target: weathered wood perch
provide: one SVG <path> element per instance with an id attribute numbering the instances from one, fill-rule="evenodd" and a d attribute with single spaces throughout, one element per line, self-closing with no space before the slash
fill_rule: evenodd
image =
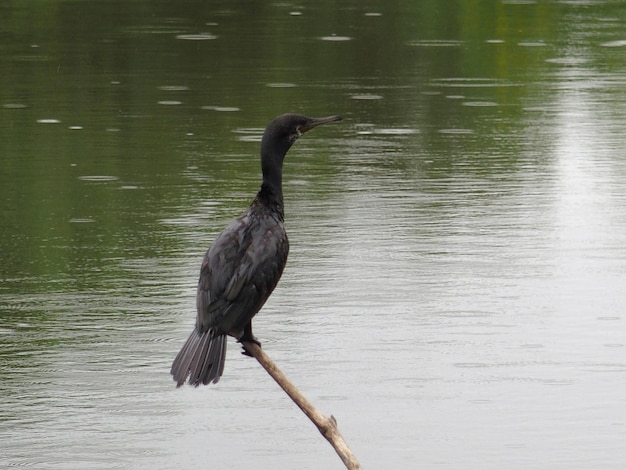
<path id="1" fill-rule="evenodd" d="M 348 470 L 363 470 L 356 457 L 349 448 L 338 429 L 336 419 L 331 415 L 330 418 L 324 415 L 315 408 L 295 385 L 291 383 L 285 375 L 257 344 L 246 341 L 241 341 L 246 352 L 253 356 L 305 414 L 316 426 L 322 435 L 327 439 L 341 459 Z"/>

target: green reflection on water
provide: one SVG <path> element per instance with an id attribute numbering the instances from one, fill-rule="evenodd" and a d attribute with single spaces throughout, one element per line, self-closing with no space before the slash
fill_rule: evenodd
<path id="1" fill-rule="evenodd" d="M 110 2 L 39 1 L 1 7 L 3 43 L 0 64 L 1 167 L 0 171 L 2 276 L 2 292 L 11 294 L 47 290 L 80 290 L 120 278 L 120 259 L 166 257 L 189 249 L 187 235 L 213 231 L 243 208 L 258 186 L 258 138 L 265 123 L 274 115 L 290 110 L 317 115 L 344 114 L 343 128 L 322 131 L 299 144 L 300 162 L 288 162 L 286 178 L 300 178 L 299 171 L 307 171 L 316 187 L 341 186 L 341 175 L 356 174 L 369 164 L 375 173 L 392 172 L 420 183 L 461 176 L 514 178 L 520 167 L 549 168 L 558 90 L 577 80 L 597 85 L 607 113 L 619 122 L 624 89 L 611 83 L 609 75 L 623 68 L 623 47 L 602 47 L 619 39 L 624 7 L 618 1 L 593 5 L 552 2 L 354 2 L 318 2 L 304 7 L 282 4 L 159 2 Z M 290 197 L 327 197 L 324 191 L 303 191 Z M 435 191 L 446 191 L 446 186 L 425 186 Z"/>

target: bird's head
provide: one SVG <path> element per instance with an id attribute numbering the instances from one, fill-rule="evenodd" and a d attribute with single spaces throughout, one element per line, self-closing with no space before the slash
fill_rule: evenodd
<path id="1" fill-rule="evenodd" d="M 261 146 L 261 163 L 263 175 L 263 184 L 261 188 L 274 194 L 274 197 L 282 198 L 282 168 L 284 158 L 289 149 L 300 136 L 311 129 L 321 124 L 342 120 L 340 116 L 332 116 L 321 118 L 312 118 L 297 114 L 284 114 L 273 119 L 268 125 L 263 135 Z"/>
<path id="2" fill-rule="evenodd" d="M 340 116 L 332 116 L 321 118 L 313 118 L 297 114 L 288 113 L 274 118 L 268 125 L 264 133 L 262 147 L 268 146 L 273 147 L 280 152 L 286 152 L 297 139 L 303 134 L 313 128 L 321 124 L 338 121 L 342 119 Z"/>

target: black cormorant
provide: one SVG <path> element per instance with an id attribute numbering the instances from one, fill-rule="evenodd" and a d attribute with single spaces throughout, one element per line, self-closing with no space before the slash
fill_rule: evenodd
<path id="1" fill-rule="evenodd" d="M 288 240 L 283 224 L 284 216 L 282 185 L 282 170 L 284 157 L 294 142 L 304 133 L 318 125 L 341 120 L 339 116 L 312 118 L 296 114 L 284 114 L 272 120 L 264 132 L 261 144 L 261 162 L 263 178 L 261 188 L 247 211 L 228 225 L 217 237 L 204 256 L 197 291 L 197 316 L 195 328 L 172 364 L 171 374 L 179 387 L 188 379 L 189 384 L 196 386 L 202 384 L 217 383 L 223 372 L 225 359 L 227 334 L 241 341 L 248 341 L 260 344 L 253 335 L 251 321 L 255 314 L 260 310 L 279 281 L 287 259 L 289 249 Z"/>

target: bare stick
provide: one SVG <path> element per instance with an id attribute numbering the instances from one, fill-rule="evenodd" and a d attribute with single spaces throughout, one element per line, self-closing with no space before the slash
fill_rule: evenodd
<path id="1" fill-rule="evenodd" d="M 338 429 L 336 421 L 333 416 L 327 417 L 317 410 L 306 398 L 295 385 L 290 382 L 289 380 L 270 358 L 266 355 L 259 345 L 248 341 L 241 341 L 246 352 L 253 356 L 269 374 L 305 414 L 316 426 L 320 432 L 329 442 L 333 447 L 345 465 L 348 470 L 363 470 L 356 457 L 349 448 Z"/>

